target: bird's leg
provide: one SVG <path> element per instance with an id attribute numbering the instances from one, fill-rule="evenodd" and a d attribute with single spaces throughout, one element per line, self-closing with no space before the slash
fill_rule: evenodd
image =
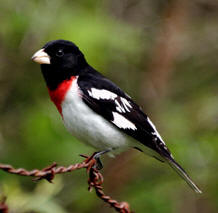
<path id="1" fill-rule="evenodd" d="M 109 149 L 108 150 L 100 151 L 93 154 L 93 157 L 96 161 L 96 165 L 94 166 L 97 170 L 101 170 L 103 167 L 103 165 L 100 159 L 100 156 L 112 150 Z"/>

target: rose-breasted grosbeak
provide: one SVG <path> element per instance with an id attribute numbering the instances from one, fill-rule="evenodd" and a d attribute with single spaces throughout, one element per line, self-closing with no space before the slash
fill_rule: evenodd
<path id="1" fill-rule="evenodd" d="M 76 137 L 80 140 L 96 148 L 100 154 L 110 151 L 113 153 L 119 152 L 129 147 L 135 148 L 160 160 L 169 164 L 188 184 L 195 192 L 200 193 L 202 192 L 194 183 L 181 166 L 175 160 L 154 125 L 148 117 L 136 103 L 124 92 L 117 86 L 98 72 L 88 64 L 83 54 L 75 44 L 69 41 L 63 40 L 57 40 L 49 42 L 41 49 L 33 55 L 32 60 L 40 64 L 42 73 L 46 82 L 51 100 L 53 101 L 62 117 L 66 128 Z"/>

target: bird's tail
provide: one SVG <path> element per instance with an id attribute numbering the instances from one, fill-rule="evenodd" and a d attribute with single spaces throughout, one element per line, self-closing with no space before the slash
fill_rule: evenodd
<path id="1" fill-rule="evenodd" d="M 191 179 L 182 167 L 172 158 L 165 158 L 166 161 L 177 173 L 178 174 L 182 177 L 191 188 L 197 193 L 202 193 L 202 192 L 198 187 Z"/>

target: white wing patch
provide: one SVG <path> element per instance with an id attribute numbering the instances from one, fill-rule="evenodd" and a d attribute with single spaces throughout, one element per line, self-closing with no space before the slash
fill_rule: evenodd
<path id="1" fill-rule="evenodd" d="M 113 116 L 114 120 L 113 118 L 112 124 L 113 123 L 118 127 L 120 128 L 127 129 L 137 130 L 136 126 L 131 122 L 118 113 L 116 112 L 112 112 Z"/>
<path id="2" fill-rule="evenodd" d="M 104 89 L 101 89 L 91 88 L 91 91 L 88 91 L 88 93 L 91 97 L 96 99 L 98 100 L 103 99 L 107 100 L 111 99 L 114 100 L 117 96 L 116 94 Z"/>
<path id="3" fill-rule="evenodd" d="M 130 103 L 124 98 L 122 96 L 121 100 L 123 104 L 125 109 L 126 109 L 126 111 L 130 112 L 130 110 L 132 107 Z"/>
<path id="4" fill-rule="evenodd" d="M 150 125 L 151 125 L 155 132 L 153 134 L 157 136 L 162 142 L 165 146 L 165 143 L 162 138 L 158 132 L 156 128 L 152 122 L 149 118 L 148 116 L 147 119 Z"/>
<path id="5" fill-rule="evenodd" d="M 125 109 L 122 107 L 118 101 L 119 100 L 115 100 L 116 108 L 117 111 L 121 113 L 125 113 Z"/>
<path id="6" fill-rule="evenodd" d="M 116 110 L 121 113 L 131 112 L 130 111 L 130 110 L 132 107 L 128 100 L 122 97 L 119 97 L 114 93 L 104 89 L 102 89 L 90 88 L 92 89 L 88 91 L 88 93 L 91 97 L 96 99 L 98 100 L 102 99 L 103 100 L 113 100 L 115 102 L 116 106 Z M 120 102 L 118 101 L 120 98 Z"/>
<path id="7" fill-rule="evenodd" d="M 117 105 L 116 110 L 121 113 L 131 112 L 130 111 L 130 110 L 132 107 L 130 104 L 125 98 L 121 97 L 120 99 L 121 103 L 118 102 L 118 100 L 115 100 L 115 104 Z M 122 102 L 122 106 L 121 104 Z"/>

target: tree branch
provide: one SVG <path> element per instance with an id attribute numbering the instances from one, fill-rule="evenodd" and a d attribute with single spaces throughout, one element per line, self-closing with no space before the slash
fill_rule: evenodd
<path id="1" fill-rule="evenodd" d="M 90 157 L 84 155 L 80 155 L 86 158 L 83 162 L 68 166 L 68 167 L 61 166 L 57 166 L 57 163 L 53 163 L 53 164 L 41 170 L 36 169 L 29 171 L 26 170 L 22 168 L 16 169 L 9 165 L 0 164 L 0 169 L 6 172 L 13 174 L 24 176 L 28 176 L 35 177 L 34 181 L 35 180 L 38 180 L 45 179 L 51 183 L 54 178 L 56 174 L 60 174 L 74 171 L 80 169 L 85 168 L 89 174 L 88 185 L 89 183 L 89 191 L 91 191 L 93 187 L 94 188 L 97 196 L 102 200 L 107 203 L 112 207 L 118 212 L 123 213 L 131 213 L 130 208 L 128 203 L 124 202 L 119 202 L 104 194 L 102 185 L 103 183 L 103 175 L 96 168 L 97 163 L 93 156 L 94 156 L 94 154 Z M 0 211 L 1 213 L 1 208 Z"/>

